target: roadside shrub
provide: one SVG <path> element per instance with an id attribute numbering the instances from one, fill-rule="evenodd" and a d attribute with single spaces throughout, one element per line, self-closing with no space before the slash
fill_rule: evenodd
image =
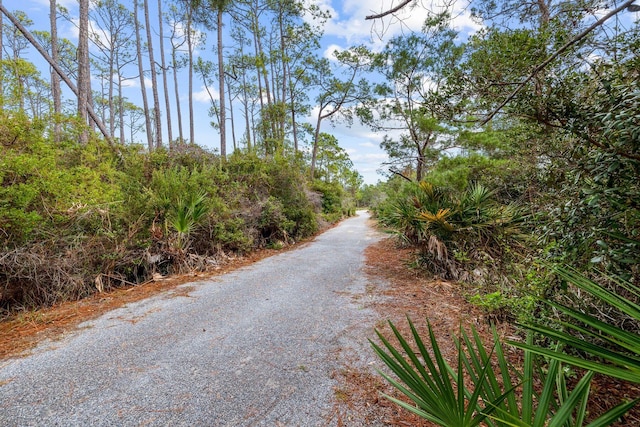
<path id="1" fill-rule="evenodd" d="M 499 266 L 505 255 L 520 233 L 519 226 L 521 219 L 517 208 L 513 205 L 503 205 L 496 202 L 491 191 L 480 184 L 472 184 L 463 192 L 456 192 L 424 181 L 418 184 L 408 183 L 398 195 L 389 199 L 384 207 L 378 208 L 378 217 L 383 224 L 394 229 L 404 241 L 419 248 L 423 266 L 446 278 L 464 279 L 469 277 L 469 271 L 477 267 L 491 265 L 495 268 Z"/>
<path id="2" fill-rule="evenodd" d="M 349 214 L 344 212 L 345 209 L 343 207 L 346 203 L 344 191 L 341 185 L 335 182 L 325 182 L 317 179 L 313 184 L 312 189 L 322 195 L 322 213 L 325 220 L 331 223 L 338 221 L 344 216 Z"/>
<path id="3" fill-rule="evenodd" d="M 98 141 L 92 141 L 83 148 L 74 143 L 64 146 L 54 145 L 34 132 L 21 135 L 32 140 L 18 142 L 4 149 L 0 165 L 0 244 L 5 247 L 16 247 L 42 235 L 63 234 L 73 231 L 81 233 L 101 228 L 102 216 L 106 215 L 122 201 L 122 194 L 117 185 L 120 175 L 115 166 L 115 159 L 112 153 Z"/>
<path id="4" fill-rule="evenodd" d="M 285 214 L 285 209 L 281 201 L 274 197 L 269 197 L 265 202 L 262 208 L 261 214 L 259 219 L 258 226 L 262 238 L 269 244 L 273 244 L 279 241 L 288 243 L 290 239 L 290 233 L 295 229 L 295 223 L 287 218 Z"/>
<path id="5" fill-rule="evenodd" d="M 305 167 L 300 157 L 276 156 L 264 159 L 254 154 L 233 153 L 225 162 L 209 151 L 193 145 L 180 146 L 170 151 L 161 148 L 149 154 L 141 145 L 113 146 L 94 138 L 84 145 L 76 143 L 79 123 L 63 119 L 65 140 L 54 144 L 45 124 L 16 113 L 0 112 L 0 141 L 3 151 L 0 164 L 0 312 L 52 304 L 62 300 L 78 298 L 119 286 L 129 286 L 147 280 L 156 272 L 163 274 L 194 269 L 204 269 L 216 264 L 230 252 L 247 253 L 266 244 L 275 247 L 310 236 L 318 230 L 322 207 L 318 193 L 309 189 Z M 331 207 L 338 213 L 342 206 L 336 201 Z"/>

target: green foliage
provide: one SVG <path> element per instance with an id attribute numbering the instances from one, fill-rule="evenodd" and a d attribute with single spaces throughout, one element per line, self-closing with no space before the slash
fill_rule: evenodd
<path id="1" fill-rule="evenodd" d="M 445 11 L 431 17 L 425 22 L 422 32 L 398 36 L 389 41 L 382 52 L 374 56 L 373 67 L 384 76 L 383 82 L 375 85 L 373 89 L 378 98 L 370 109 L 360 108 L 361 119 L 375 130 L 391 132 L 383 137 L 380 147 L 388 154 L 390 170 L 401 171 L 406 175 L 420 181 L 424 179 L 424 173 L 453 142 L 452 136 L 458 124 L 450 120 L 457 110 L 458 96 L 449 96 L 444 77 L 460 60 L 463 49 L 455 43 L 456 32 L 447 25 L 449 16 Z M 403 123 L 402 127 L 398 128 L 398 123 Z"/>
<path id="2" fill-rule="evenodd" d="M 375 185 L 365 184 L 361 186 L 357 193 L 356 198 L 356 203 L 358 207 L 368 207 L 375 213 L 376 210 L 385 199 L 387 196 L 385 188 L 385 183 L 379 182 Z"/>
<path id="3" fill-rule="evenodd" d="M 587 372 L 571 391 L 568 387 L 560 361 L 554 358 L 545 369 L 535 359 L 532 352 L 525 350 L 523 370 L 519 372 L 509 364 L 497 333 L 494 329 L 492 346 L 488 350 L 474 327 L 471 335 L 462 329 L 460 338 L 454 339 L 457 351 L 457 364 L 452 366 L 445 360 L 431 325 L 428 324 L 429 348 L 409 319 L 414 346 L 389 322 L 399 347 L 392 343 L 376 330 L 383 347 L 371 342 L 375 352 L 396 376 L 398 380 L 383 372 L 382 376 L 415 404 L 411 405 L 387 395 L 385 397 L 423 418 L 442 426 L 458 427 L 483 425 L 496 426 L 540 427 L 547 426 L 583 426 L 587 415 L 587 403 L 593 372 Z M 612 424 L 636 403 L 639 399 L 614 407 L 590 423 L 589 426 L 606 426 Z M 540 390 L 535 386 L 538 381 L 542 384 Z"/>
<path id="4" fill-rule="evenodd" d="M 636 202 L 640 197 L 640 137 L 640 124 L 637 120 L 637 111 L 640 106 L 640 99 L 635 90 L 626 82 L 628 70 L 621 69 L 611 73 L 608 79 L 603 78 L 588 99 L 574 107 L 572 128 L 563 137 L 577 145 L 570 155 L 571 169 L 564 163 L 559 163 L 557 167 L 566 170 L 567 179 L 562 183 L 561 192 L 564 202 L 548 212 L 543 236 L 546 241 L 556 241 L 558 250 L 550 254 L 559 262 L 567 263 L 582 269 L 594 264 L 609 273 L 630 280 L 639 280 L 640 272 L 636 267 L 640 261 L 640 208 Z"/>
<path id="5" fill-rule="evenodd" d="M 341 219 L 343 215 L 348 214 L 343 207 L 345 203 L 345 193 L 343 187 L 336 182 L 330 183 L 318 180 L 315 180 L 311 188 L 321 194 L 322 198 L 322 213 L 325 220 L 332 223 Z"/>
<path id="6" fill-rule="evenodd" d="M 433 267 L 448 276 L 459 277 L 458 264 L 465 260 L 475 260 L 490 259 L 498 261 L 510 244 L 521 233 L 518 226 L 521 220 L 518 210 L 514 205 L 501 205 L 494 200 L 494 193 L 480 184 L 473 184 L 461 193 L 423 181 L 419 184 L 407 183 L 399 194 L 385 202 L 385 206 L 378 209 L 378 217 L 383 224 L 396 230 L 405 241 L 419 247 Z M 466 254 L 456 259 L 455 254 Z"/>
<path id="7" fill-rule="evenodd" d="M 420 188 L 414 184 L 388 183 L 388 199 L 375 208 L 383 224 L 394 228 L 409 243 L 420 246 L 429 269 L 446 259 L 440 270 L 451 271 L 461 263 L 473 268 L 471 278 L 479 289 L 474 301 L 492 310 L 525 313 L 514 317 L 535 327 L 549 342 L 557 339 L 574 348 L 566 355 L 558 349 L 525 347 L 528 353 L 535 352 L 620 378 L 637 381 L 637 309 L 640 256 L 640 169 L 639 74 L 640 32 L 635 25 L 625 28 L 617 17 L 573 39 L 592 23 L 590 8 L 552 8 L 541 3 L 533 8 L 511 0 L 499 2 L 481 0 L 473 5 L 475 15 L 483 19 L 484 27 L 469 38 L 459 61 L 451 61 L 428 80 L 434 84 L 415 97 L 415 106 L 427 100 L 433 123 L 405 113 L 406 131 L 422 131 L 445 126 L 448 134 L 437 141 L 443 149 L 453 142 L 461 151 L 415 153 L 385 135 L 384 143 L 391 156 L 412 161 L 420 154 L 429 168 L 425 176 L 437 189 Z M 377 63 L 387 75 L 411 76 L 419 66 L 440 63 L 447 55 L 427 54 L 424 63 L 416 64 L 418 56 L 405 55 L 415 47 L 411 38 L 425 37 L 421 34 L 391 40 L 384 52 L 399 53 L 394 60 Z M 558 396 L 565 402 L 584 400 L 591 373 L 580 380 L 578 394 L 561 391 Z M 404 107 L 389 101 L 395 94 L 391 83 L 377 88 L 382 103 L 400 113 Z M 535 259 L 573 267 L 574 271 L 558 271 L 560 284 Z M 541 425 L 541 416 L 503 418 L 513 425 Z M 604 369 L 595 361 L 580 362 L 579 355 L 590 354 L 609 362 Z M 446 97 L 446 103 L 429 97 L 435 85 Z M 502 265 L 487 281 L 477 279 L 496 264 Z M 413 179 L 415 168 L 399 168 L 396 172 Z M 521 218 L 509 205 L 514 201 L 528 214 Z M 447 113 L 452 113 L 461 119 L 447 126 Z M 572 46 L 561 53 L 557 50 L 571 40 Z M 561 313 L 559 323 L 552 322 L 552 313 Z M 449 59 L 456 53 L 455 47 L 447 46 Z M 513 239 L 521 233 L 538 238 Z M 491 119 L 484 126 L 469 123 Z M 480 183 L 480 187 L 468 188 L 469 182 Z M 424 52 L 439 46 L 436 40 Z M 496 410 L 491 417 L 506 415 Z M 554 60 L 543 63 L 555 53 Z"/>
<path id="8" fill-rule="evenodd" d="M 176 203 L 169 214 L 168 221 L 178 234 L 177 241 L 177 247 L 183 251 L 188 245 L 188 238 L 196 226 L 201 222 L 208 211 L 207 200 L 207 194 L 202 192 L 195 194 L 189 194 L 185 196 L 178 196 Z"/>
<path id="9" fill-rule="evenodd" d="M 610 316 L 605 322 L 593 313 L 585 313 L 568 306 L 548 300 L 544 302 L 563 314 L 565 320 L 561 323 L 563 329 L 547 327 L 538 322 L 527 324 L 528 328 L 541 334 L 547 338 L 556 340 L 598 359 L 585 359 L 563 353 L 559 351 L 520 343 L 511 343 L 530 352 L 554 358 L 570 364 L 631 382 L 640 383 L 640 335 L 637 330 L 629 331 L 614 324 L 614 320 L 622 316 L 632 322 L 640 322 L 640 306 L 638 302 L 640 295 L 640 287 L 627 281 L 611 278 L 617 283 L 617 290 L 614 292 L 586 277 L 573 269 L 556 267 L 554 270 L 561 280 L 568 282 L 616 310 L 618 314 Z"/>
<path id="10" fill-rule="evenodd" d="M 285 214 L 285 210 L 282 201 L 274 197 L 269 197 L 265 202 L 259 218 L 258 227 L 262 236 L 269 244 L 273 244 L 277 242 L 288 242 L 290 234 L 295 230 L 295 223 L 287 218 Z"/>
<path id="11" fill-rule="evenodd" d="M 508 175 L 510 167 L 510 160 L 496 159 L 473 152 L 466 156 L 446 157 L 441 158 L 426 176 L 426 180 L 436 186 L 441 187 L 447 187 L 460 192 L 465 190 L 470 182 L 476 182 L 491 183 L 498 187 Z"/>
<path id="12" fill-rule="evenodd" d="M 251 252 L 258 245 L 252 231 L 243 218 L 233 217 L 229 217 L 218 221 L 213 218 L 209 218 L 212 222 L 211 226 L 212 233 L 205 236 L 213 236 L 213 242 L 217 244 L 224 249 L 236 252 L 245 253 Z"/>
<path id="13" fill-rule="evenodd" d="M 6 145 L 0 163 L 0 226 L 1 232 L 0 243 L 3 247 L 16 247 L 38 236 L 56 234 L 73 224 L 81 227 L 76 231 L 83 232 L 96 226 L 89 219 L 99 210 L 105 213 L 122 201 L 122 193 L 115 183 L 122 176 L 115 168 L 115 159 L 102 143 L 92 141 L 85 148 L 74 144 L 66 146 L 55 145 L 43 138 L 41 124 L 32 122 L 24 116 L 12 114 L 10 131 L 4 136 L 11 139 L 11 143 Z"/>
<path id="14" fill-rule="evenodd" d="M 417 355 L 413 348 L 391 322 L 388 322 L 401 348 L 397 348 L 386 339 L 380 332 L 375 330 L 386 350 L 371 341 L 375 352 L 400 380 L 396 380 L 381 371 L 383 377 L 416 404 L 413 406 L 387 395 L 385 397 L 419 416 L 442 426 L 461 427 L 480 425 L 494 409 L 505 401 L 506 393 L 501 393 L 494 399 L 482 402 L 481 394 L 488 376 L 493 374 L 490 362 L 483 347 L 480 354 L 474 354 L 474 361 L 478 362 L 479 372 L 475 370 L 476 366 L 469 364 L 470 373 L 476 381 L 472 390 L 465 386 L 465 362 L 470 360 L 463 352 L 459 342 L 457 342 L 458 355 L 456 367 L 451 367 L 442 354 L 430 324 L 428 324 L 429 340 L 432 352 L 428 351 L 427 347 L 409 319 L 412 335 L 418 350 Z"/>

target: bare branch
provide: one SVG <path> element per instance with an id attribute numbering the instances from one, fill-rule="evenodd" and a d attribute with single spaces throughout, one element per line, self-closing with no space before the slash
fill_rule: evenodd
<path id="1" fill-rule="evenodd" d="M 397 175 L 406 180 L 413 183 L 413 180 L 405 175 L 399 171 L 394 169 L 395 168 L 389 168 L 389 171 L 394 174 Z"/>
<path id="2" fill-rule="evenodd" d="M 397 12 L 398 11 L 413 1 L 414 0 L 404 0 L 401 4 L 385 12 L 379 14 L 371 15 L 365 17 L 365 20 L 369 20 L 378 19 Z"/>
<path id="3" fill-rule="evenodd" d="M 568 42 L 560 48 L 543 62 L 534 68 L 531 74 L 521 82 L 520 82 L 515 90 L 495 109 L 480 123 L 484 125 L 494 118 L 508 103 L 512 101 L 528 82 L 532 80 L 536 75 L 550 64 L 554 60 L 572 46 L 582 40 L 594 30 L 600 26 L 609 19 L 633 4 L 635 0 L 628 0 L 604 16 Z"/>
<path id="4" fill-rule="evenodd" d="M 617 150 L 613 148 L 607 146 L 599 142 L 587 134 L 587 138 L 589 142 L 604 151 L 613 154 L 617 155 L 621 157 L 633 160 L 640 161 L 640 155 L 632 153 L 628 153 L 621 150 Z"/>

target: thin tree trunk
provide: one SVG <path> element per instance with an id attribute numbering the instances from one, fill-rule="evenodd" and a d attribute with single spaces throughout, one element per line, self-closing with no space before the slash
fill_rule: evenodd
<path id="1" fill-rule="evenodd" d="M 195 144 L 194 118 L 193 103 L 193 71 L 192 32 L 191 28 L 192 20 L 192 10 L 190 4 L 188 8 L 187 27 L 187 35 L 188 57 L 188 74 L 189 112 L 190 134 L 190 143 Z"/>
<path id="2" fill-rule="evenodd" d="M 165 60 L 164 43 L 163 23 L 162 8 L 162 0 L 158 0 L 158 10 L 159 32 L 159 40 L 161 63 L 163 86 L 167 124 L 167 131 L 169 144 L 169 148 L 172 149 L 173 142 L 170 102 L 167 78 L 167 69 Z"/>
<path id="3" fill-rule="evenodd" d="M 103 122 L 107 123 L 107 112 L 110 108 L 109 99 L 109 94 L 107 89 L 107 96 L 106 94 L 107 102 L 106 106 L 103 101 L 97 106 L 100 113 L 100 117 Z M 100 92 L 100 99 L 103 100 L 105 99 L 105 83 L 106 77 L 104 71 L 100 76 L 99 82 L 101 91 Z M 110 135 L 113 136 L 113 127 L 111 122 L 109 122 Z M 111 117 L 113 113 L 109 111 L 109 117 Z"/>
<path id="4" fill-rule="evenodd" d="M 256 61 L 256 68 L 258 88 L 258 97 L 260 104 L 261 111 L 264 109 L 264 103 L 262 95 L 263 94 L 262 81 L 262 70 L 258 63 L 262 58 L 260 57 L 260 53 L 258 49 L 258 39 L 257 28 L 254 32 L 254 46 Z M 267 137 L 264 134 L 263 137 Z"/>
<path id="5" fill-rule="evenodd" d="M 78 67 L 78 90 L 77 113 L 81 120 L 83 126 L 88 125 L 88 110 L 90 90 L 90 73 L 89 62 L 88 39 L 88 22 L 89 0 L 79 0 L 79 36 L 77 53 Z M 88 141 L 88 132 L 85 128 L 80 135 L 80 142 L 85 145 Z"/>
<path id="6" fill-rule="evenodd" d="M 283 104 L 286 103 L 286 99 L 287 77 L 287 60 L 285 40 L 284 25 L 284 20 L 282 12 L 281 12 L 278 19 L 279 21 L 280 39 L 280 43 L 282 66 L 282 93 L 281 95 Z M 282 124 L 284 130 L 284 121 Z"/>
<path id="7" fill-rule="evenodd" d="M 287 82 L 288 76 L 287 72 L 288 62 L 286 51 L 285 37 L 286 37 L 284 26 L 284 19 L 282 11 L 279 15 L 280 37 L 280 42 L 282 65 L 282 95 L 281 93 L 282 101 L 281 99 L 283 109 L 280 115 L 281 118 L 280 123 L 280 130 L 283 141 L 284 139 L 286 125 L 285 121 L 286 115 L 286 99 L 288 80 Z"/>
<path id="8" fill-rule="evenodd" d="M 134 23 L 136 30 L 136 47 L 139 76 L 141 88 L 141 92 L 143 101 L 143 108 L 145 117 L 145 121 L 147 137 L 147 141 L 149 152 L 152 152 L 154 148 L 152 126 L 148 103 L 144 77 L 144 72 L 142 62 L 142 51 L 140 33 L 139 28 L 140 26 L 138 18 L 138 0 L 134 0 Z"/>
<path id="9" fill-rule="evenodd" d="M 295 100 L 295 90 L 294 86 L 290 80 L 289 84 L 290 98 L 291 124 L 293 136 L 294 146 L 294 151 L 296 154 L 299 150 L 298 136 L 296 115 Z M 289 67 L 289 63 L 287 63 L 287 67 Z"/>
<path id="10" fill-rule="evenodd" d="M 178 81 L 177 76 L 177 68 L 176 51 L 175 46 L 172 51 L 172 60 L 173 76 L 175 93 L 177 114 L 178 125 L 179 139 L 179 144 L 183 144 L 184 142 L 181 109 Z"/>
<path id="11" fill-rule="evenodd" d="M 219 124 L 220 128 L 220 153 L 223 160 L 226 158 L 226 109 L 225 98 L 224 65 L 222 36 L 223 14 L 223 8 L 219 7 L 217 14 L 217 34 L 218 56 L 219 87 L 220 115 L 220 120 Z"/>
<path id="12" fill-rule="evenodd" d="M 122 90 L 122 79 L 119 72 L 118 94 L 118 98 L 119 120 L 119 124 L 120 142 L 123 143 L 125 142 L 125 136 L 124 113 L 124 102 Z M 133 140 L 130 141 L 133 143 Z"/>
<path id="13" fill-rule="evenodd" d="M 318 150 L 319 138 L 320 128 L 322 120 L 322 105 L 318 114 L 314 136 L 313 143 L 312 156 L 310 168 L 310 175 L 312 180 L 315 179 L 315 172 Z"/>
<path id="14" fill-rule="evenodd" d="M 152 83 L 152 91 L 154 103 L 155 133 L 155 147 L 157 149 L 162 147 L 162 128 L 160 104 L 157 81 L 156 64 L 154 58 L 152 35 L 150 21 L 149 8 L 148 4 L 150 0 L 143 0 L 148 49 Z"/>
<path id="15" fill-rule="evenodd" d="M 294 151 L 296 154 L 299 150 L 298 136 L 297 133 L 296 116 L 295 105 L 292 96 L 291 105 L 291 109 L 292 127 L 294 146 Z"/>
<path id="16" fill-rule="evenodd" d="M 243 80 L 242 85 L 243 83 L 243 101 L 245 113 L 245 121 L 247 140 L 247 151 L 251 153 L 252 147 L 251 129 L 250 120 L 249 102 L 248 98 L 246 78 L 246 68 L 243 68 L 243 75 L 242 73 Z"/>
<path id="17" fill-rule="evenodd" d="M 227 81 L 227 90 L 229 97 L 229 103 L 230 119 L 231 127 L 232 141 L 233 149 L 234 153 L 237 149 L 237 146 L 235 130 L 234 110 L 233 107 L 233 99 L 231 91 L 232 87 L 230 82 Z"/>
<path id="18" fill-rule="evenodd" d="M 51 88 L 53 101 L 54 115 L 54 142 L 58 144 L 61 140 L 61 132 L 60 115 L 62 110 L 61 107 L 61 95 L 60 78 L 52 67 L 51 74 Z M 58 46 L 57 23 L 57 4 L 56 0 L 50 0 L 50 16 L 51 38 L 51 56 L 53 61 L 57 64 L 58 62 Z M 2 27 L 0 21 L 0 30 Z M 1 49 L 1 42 L 0 44 L 0 51 Z"/>
<path id="19" fill-rule="evenodd" d="M 2 14 L 0 14 L 0 111 L 3 110 L 4 100 L 4 87 L 3 83 L 4 77 L 4 71 L 2 63 L 3 59 L 3 21 L 4 19 Z M 0 7 L 2 7 L 2 0 L 0 0 Z"/>
<path id="20" fill-rule="evenodd" d="M 265 93 L 267 100 L 267 106 L 270 107 L 273 105 L 268 75 L 266 66 L 264 62 L 265 57 L 260 37 L 256 37 L 258 53 L 260 60 L 260 65 L 262 69 L 265 89 Z M 275 137 L 276 133 L 274 121 L 270 119 L 271 114 L 268 114 L 267 116 L 271 126 L 271 137 Z M 269 147 L 264 147 L 267 148 L 267 152 Z"/>
<path id="21" fill-rule="evenodd" d="M 111 51 L 109 53 L 109 72 L 108 79 L 109 77 L 108 92 L 109 120 L 109 128 L 111 136 L 114 137 L 115 135 L 115 127 L 116 119 L 115 114 L 116 112 L 114 102 L 114 85 L 113 76 L 115 73 L 115 52 Z M 113 45 L 113 39 L 112 42 Z"/>

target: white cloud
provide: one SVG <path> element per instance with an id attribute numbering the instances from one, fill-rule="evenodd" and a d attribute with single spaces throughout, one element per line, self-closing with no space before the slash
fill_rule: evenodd
<path id="1" fill-rule="evenodd" d="M 426 19 L 431 15 L 443 10 L 446 0 L 434 0 L 429 3 L 425 1 L 414 3 L 403 8 L 395 13 L 376 20 L 365 20 L 365 17 L 374 14 L 378 14 L 391 9 L 398 3 L 394 0 L 370 0 L 366 2 L 359 0 L 347 0 L 343 2 L 334 1 L 333 5 L 337 10 L 325 27 L 325 35 L 343 39 L 346 45 L 365 44 L 374 50 L 378 50 L 391 38 L 400 34 L 415 31 L 420 31 Z M 474 33 L 483 27 L 471 19 L 466 0 L 457 0 L 450 10 L 452 15 L 452 26 L 459 31 L 466 34 Z M 322 0 L 322 4 L 326 5 L 328 0 Z"/>
<path id="2" fill-rule="evenodd" d="M 356 153 L 350 154 L 350 159 L 355 163 L 369 164 L 373 165 L 378 169 L 382 163 L 388 160 L 388 155 L 385 153 L 374 153 L 368 152 L 370 153 Z"/>
<path id="3" fill-rule="evenodd" d="M 340 52 L 344 51 L 344 48 L 336 44 L 331 44 L 324 50 L 323 57 L 333 61 L 337 61 L 336 60 L 334 53 L 337 52 L 335 51 Z"/>
<path id="4" fill-rule="evenodd" d="M 210 104 L 211 100 L 212 96 L 215 100 L 219 100 L 219 92 L 212 88 L 209 88 L 209 92 L 205 86 L 201 86 L 199 91 L 193 93 L 193 97 L 194 101 L 199 102 Z"/>
<path id="5" fill-rule="evenodd" d="M 136 78 L 130 78 L 123 80 L 122 85 L 123 88 L 140 88 L 140 80 L 137 76 Z M 153 86 L 152 81 L 149 77 L 145 77 L 144 79 L 145 85 L 145 89 L 147 90 L 152 88 Z M 114 79 L 117 79 L 117 76 L 114 76 Z"/>
<path id="6" fill-rule="evenodd" d="M 123 88 L 133 88 L 140 87 L 139 80 L 138 78 L 133 78 L 129 79 L 123 80 L 122 85 Z"/>
<path id="7" fill-rule="evenodd" d="M 371 142 L 364 142 L 357 144 L 361 147 L 368 148 L 376 148 L 377 146 Z"/>
<path id="8" fill-rule="evenodd" d="M 89 24 L 89 38 L 92 43 L 100 46 L 105 49 L 111 49 L 111 36 L 109 32 L 103 29 L 94 21 L 90 19 Z"/>

